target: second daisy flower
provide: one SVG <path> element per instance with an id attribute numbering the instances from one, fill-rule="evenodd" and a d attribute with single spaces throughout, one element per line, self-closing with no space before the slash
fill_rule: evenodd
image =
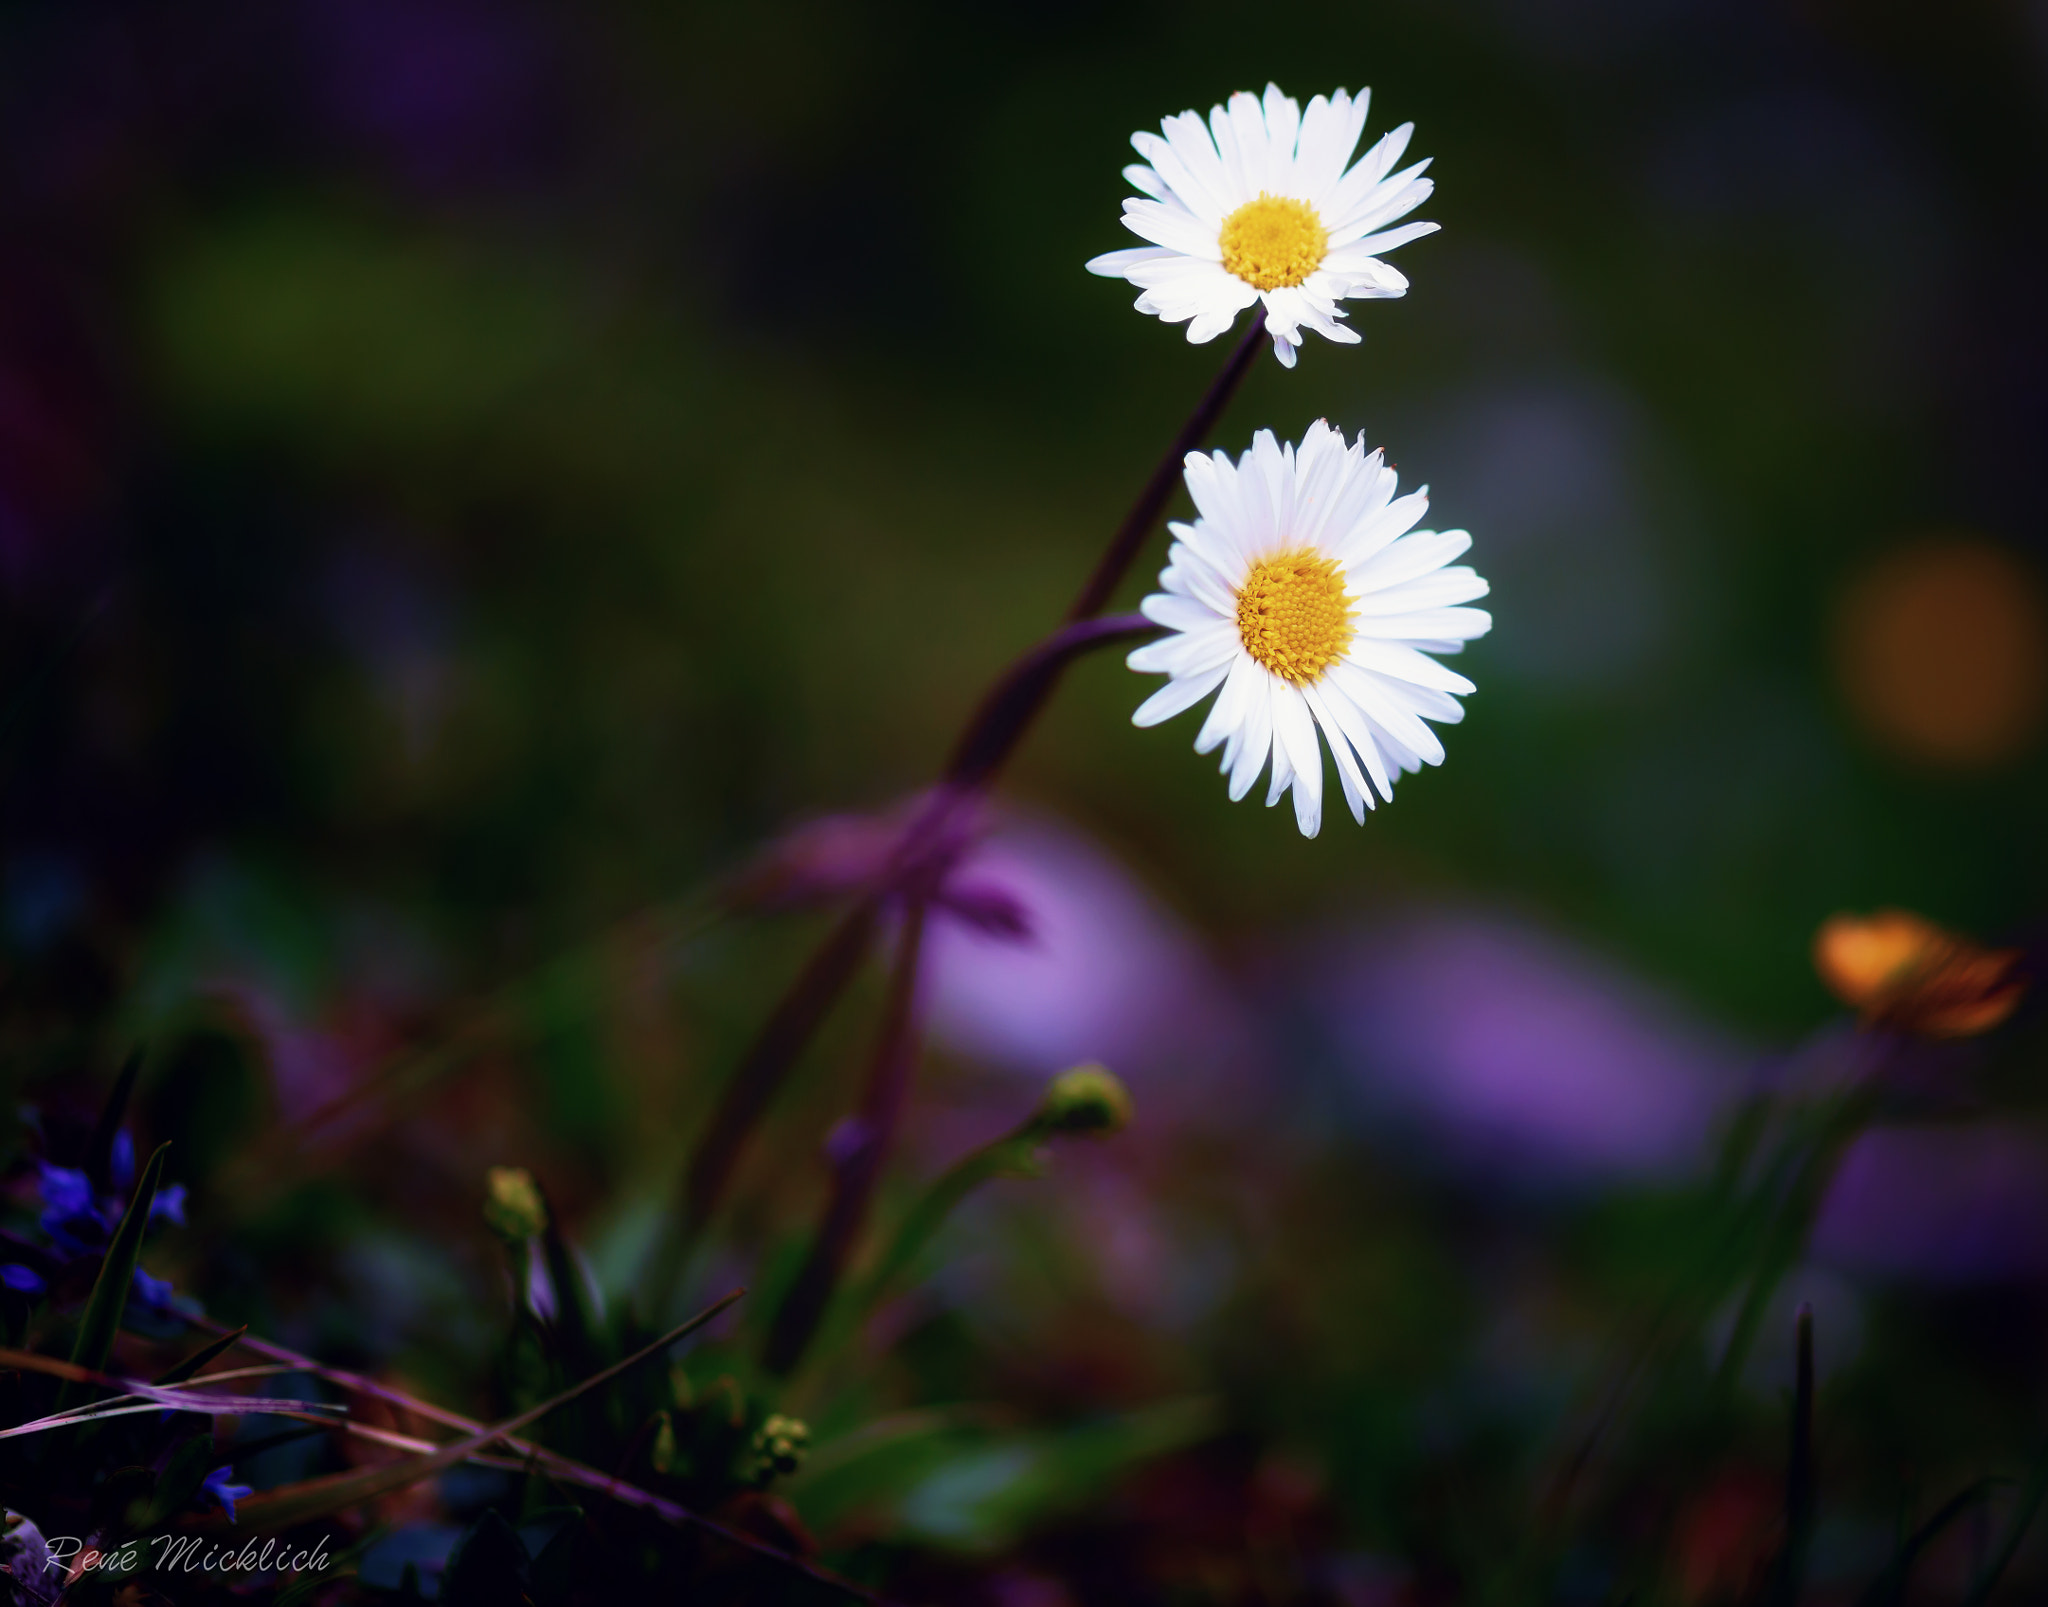
<path id="1" fill-rule="evenodd" d="M 1319 421 L 1295 448 L 1263 430 L 1236 464 L 1223 453 L 1188 455 L 1185 476 L 1200 517 L 1191 525 L 1177 523 L 1160 591 L 1144 599 L 1144 615 L 1175 633 L 1131 653 L 1130 668 L 1171 677 L 1132 716 L 1139 726 L 1155 725 L 1218 693 L 1194 746 L 1202 754 L 1220 747 L 1233 801 L 1244 796 L 1271 760 L 1269 806 L 1291 787 L 1299 830 L 1313 837 L 1322 823 L 1323 767 L 1317 729 L 1331 749 L 1346 804 L 1359 822 L 1378 796 L 1390 800 L 1394 774 L 1442 762 L 1443 747 L 1426 722 L 1457 723 L 1473 684 L 1428 655 L 1456 652 L 1491 628 L 1490 614 L 1467 605 L 1488 594 L 1488 584 L 1468 567 L 1451 565 L 1471 544 L 1465 531 L 1413 531 L 1427 507 L 1426 491 L 1395 497 L 1397 478 L 1382 457 Z"/>

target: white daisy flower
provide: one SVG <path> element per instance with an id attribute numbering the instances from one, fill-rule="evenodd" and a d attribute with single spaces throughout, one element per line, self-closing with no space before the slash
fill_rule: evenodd
<path id="1" fill-rule="evenodd" d="M 1348 172 L 1345 166 L 1364 131 L 1370 92 L 1313 97 L 1306 111 L 1269 83 L 1263 100 L 1241 91 L 1203 120 L 1191 110 L 1162 121 L 1162 134 L 1135 133 L 1131 143 L 1147 162 L 1124 168 L 1125 178 L 1145 195 L 1124 200 L 1123 224 L 1152 245 L 1099 255 L 1085 265 L 1091 273 L 1124 278 L 1142 290 L 1135 307 L 1168 322 L 1187 322 L 1190 342 L 1204 343 L 1226 330 L 1241 311 L 1261 299 L 1280 362 L 1293 367 L 1304 326 L 1342 344 L 1359 341 L 1337 304 L 1347 298 L 1392 298 L 1405 294 L 1409 282 L 1378 255 L 1437 229 L 1436 223 L 1419 222 L 1388 228 L 1431 195 L 1434 182 L 1420 177 L 1429 161 L 1390 173 L 1408 145 L 1412 123 L 1384 135 Z"/>
<path id="2" fill-rule="evenodd" d="M 1188 455 L 1185 478 L 1200 515 L 1193 525 L 1171 524 L 1175 540 L 1157 592 L 1142 603 L 1144 615 L 1175 633 L 1129 654 L 1130 668 L 1171 677 L 1132 717 L 1140 727 L 1161 723 L 1221 689 L 1194 744 L 1199 754 L 1221 747 L 1232 800 L 1243 797 L 1271 759 L 1269 807 L 1291 786 L 1299 829 L 1312 838 L 1321 826 L 1323 783 L 1320 727 L 1354 820 L 1391 794 L 1394 775 L 1443 761 L 1443 747 L 1425 721 L 1458 722 L 1473 684 L 1427 655 L 1452 653 L 1490 629 L 1491 615 L 1468 605 L 1490 589 L 1468 566 L 1446 567 L 1471 545 L 1467 532 L 1411 530 L 1427 508 L 1426 489 L 1395 498 L 1396 474 L 1360 440 L 1347 450 L 1340 432 L 1319 420 L 1296 449 L 1263 430 L 1235 465 L 1224 453 Z"/>

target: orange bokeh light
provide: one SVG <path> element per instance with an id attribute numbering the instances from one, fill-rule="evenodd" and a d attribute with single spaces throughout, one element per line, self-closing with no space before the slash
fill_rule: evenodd
<path id="1" fill-rule="evenodd" d="M 1842 598 L 1835 621 L 1833 658 L 1837 681 L 1860 726 L 1879 744 L 1903 759 L 1955 768 L 1985 768 L 2016 756 L 2030 746 L 2048 709 L 2048 606 L 2038 574 L 2014 553 L 1983 538 L 1951 534 L 1919 541 L 1885 555 L 1861 575 Z"/>

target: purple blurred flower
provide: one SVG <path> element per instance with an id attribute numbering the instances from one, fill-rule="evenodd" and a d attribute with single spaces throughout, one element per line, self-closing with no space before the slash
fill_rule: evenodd
<path id="1" fill-rule="evenodd" d="M 201 1485 L 201 1494 L 214 1500 L 223 1508 L 232 1523 L 236 1521 L 235 1502 L 254 1493 L 254 1487 L 233 1482 L 232 1464 L 213 1469 Z"/>
<path id="2" fill-rule="evenodd" d="M 49 1210 L 65 1217 L 97 1214 L 89 1179 L 83 1171 L 41 1162 L 39 1168 L 41 1179 L 40 1191 L 45 1205 Z"/>
<path id="3" fill-rule="evenodd" d="M 1142 1092 L 1147 1072 L 1173 1067 L 1176 1083 L 1242 1040 L 1226 989 L 1191 936 L 1113 857 L 1076 834 L 1046 825 L 1009 822 L 964 856 L 955 884 L 971 902 L 989 906 L 982 918 L 934 921 L 926 938 L 931 1018 L 935 1035 L 952 1049 L 1002 1069 L 1041 1076 L 1086 1061 L 1102 1061 Z M 1011 921 L 991 917 L 1000 903 L 1028 922 L 1029 940 L 1020 942 Z"/>
<path id="4" fill-rule="evenodd" d="M 108 1230 L 95 1200 L 89 1178 L 81 1171 L 38 1161 L 41 1195 L 46 1207 L 40 1220 L 44 1232 L 67 1254 L 79 1254 L 103 1244 Z"/>
<path id="5" fill-rule="evenodd" d="M 21 1293 L 29 1295 L 40 1295 L 47 1289 L 44 1279 L 30 1267 L 17 1263 L 0 1264 L 0 1284 Z"/>
<path id="6" fill-rule="evenodd" d="M 162 1313 L 171 1309 L 174 1290 L 171 1282 L 152 1277 L 138 1265 L 133 1274 L 133 1295 L 145 1308 Z"/>
<path id="7" fill-rule="evenodd" d="M 161 1220 L 180 1226 L 185 1225 L 187 1192 L 186 1186 L 182 1184 L 170 1184 L 160 1187 L 152 1202 L 150 1217 L 152 1223 Z"/>
<path id="8" fill-rule="evenodd" d="M 1813 1240 L 1814 1257 L 1852 1271 L 1953 1284 L 2040 1276 L 2048 1271 L 2048 1138 L 2019 1127 L 1981 1123 L 1957 1126 L 1876 1128 L 1859 1139 L 1845 1158 L 1823 1206 Z"/>
<path id="9" fill-rule="evenodd" d="M 1745 1056 L 1636 979 L 1557 937 L 1500 917 L 1426 912 L 1349 947 L 1326 965 L 1319 1004 L 1350 1070 L 1383 1114 L 1430 1131 L 1452 1155 L 1523 1178 L 1688 1171 L 1702 1160 L 1717 1111 L 1745 1086 Z"/>

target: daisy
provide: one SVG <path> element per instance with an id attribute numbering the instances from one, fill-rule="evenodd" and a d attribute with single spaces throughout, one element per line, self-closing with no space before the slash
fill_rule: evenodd
<path id="1" fill-rule="evenodd" d="M 1488 594 L 1487 583 L 1466 566 L 1445 567 L 1471 545 L 1465 531 L 1412 531 L 1427 506 L 1426 489 L 1395 498 L 1396 474 L 1360 440 L 1347 449 L 1340 432 L 1319 420 L 1296 449 L 1263 430 L 1235 465 L 1224 453 L 1188 455 L 1185 477 L 1199 514 L 1194 524 L 1171 524 L 1175 540 L 1157 592 L 1141 604 L 1144 615 L 1175 633 L 1131 653 L 1130 668 L 1171 677 L 1132 717 L 1140 727 L 1161 723 L 1221 689 L 1194 744 L 1199 754 L 1221 747 L 1232 800 L 1243 797 L 1271 759 L 1269 807 L 1291 786 L 1299 830 L 1312 838 L 1322 822 L 1323 768 L 1317 728 L 1330 747 L 1346 802 L 1359 823 L 1378 797 L 1391 800 L 1393 775 L 1443 761 L 1443 747 L 1424 720 L 1455 724 L 1474 685 L 1427 654 L 1456 652 L 1491 628 L 1489 613 L 1466 605 Z"/>
<path id="2" fill-rule="evenodd" d="M 1390 174 L 1409 142 L 1413 124 L 1392 130 L 1346 171 L 1345 167 L 1364 130 L 1370 92 L 1314 97 L 1305 110 L 1269 83 L 1263 99 L 1241 91 L 1203 120 L 1191 110 L 1162 121 L 1162 134 L 1135 133 L 1131 142 L 1147 163 L 1125 167 L 1124 177 L 1145 195 L 1124 200 L 1124 225 L 1153 244 L 1099 255 L 1085 265 L 1090 273 L 1124 278 L 1142 290 L 1135 307 L 1168 322 L 1187 322 L 1190 342 L 1208 342 L 1230 326 L 1238 313 L 1263 299 L 1266 325 L 1282 364 L 1293 367 L 1304 326 L 1340 343 L 1358 342 L 1337 303 L 1347 298 L 1393 298 L 1406 293 L 1408 280 L 1378 256 L 1439 227 L 1423 221 L 1387 228 L 1430 196 L 1434 182 L 1421 177 L 1427 160 Z"/>

